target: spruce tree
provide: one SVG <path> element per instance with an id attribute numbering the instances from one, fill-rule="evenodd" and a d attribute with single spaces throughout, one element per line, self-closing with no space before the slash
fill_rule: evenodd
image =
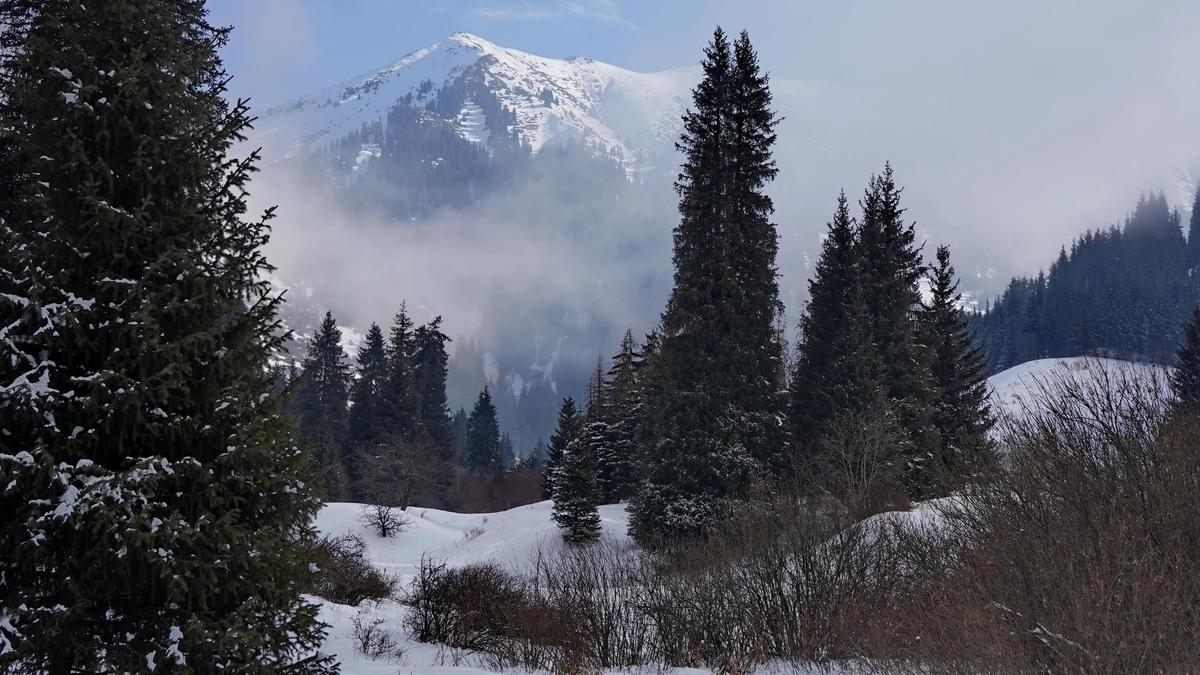
<path id="1" fill-rule="evenodd" d="M 348 498 L 350 460 L 347 439 L 349 368 L 341 343 L 341 332 L 331 312 L 327 312 L 321 324 L 309 342 L 307 354 L 303 362 L 297 396 L 300 437 L 310 449 L 311 455 L 324 483 L 327 498 L 334 500 Z"/>
<path id="2" fill-rule="evenodd" d="M 568 447 L 582 437 L 584 428 L 584 422 L 573 399 L 569 396 L 564 398 L 558 411 L 557 426 L 547 445 L 545 466 L 543 471 L 542 484 L 542 495 L 544 499 L 554 499 L 557 482 L 558 472 Z"/>
<path id="3" fill-rule="evenodd" d="M 355 449 L 376 444 L 386 439 L 388 428 L 387 388 L 389 384 L 389 368 L 383 332 L 377 324 L 372 323 L 357 354 L 356 378 L 350 387 L 349 441 Z"/>
<path id="4" fill-rule="evenodd" d="M 451 420 L 446 391 L 448 358 L 446 347 L 449 338 L 440 331 L 442 317 L 437 317 L 432 321 L 417 328 L 414 338 L 415 351 L 412 358 L 414 383 L 418 404 L 418 415 L 421 428 L 430 442 L 447 453 L 448 458 L 452 450 L 452 440 Z"/>
<path id="5" fill-rule="evenodd" d="M 608 372 L 600 417 L 602 422 L 593 437 L 593 441 L 601 503 L 615 503 L 628 498 L 634 488 L 634 460 L 636 449 L 636 430 L 641 411 L 641 398 L 637 374 L 640 356 L 631 330 L 627 330 Z"/>
<path id="6" fill-rule="evenodd" d="M 581 544 L 596 541 L 600 533 L 600 520 L 597 507 L 599 502 L 600 492 L 596 473 L 597 465 L 595 456 L 585 439 L 579 437 L 566 448 L 557 471 L 553 498 L 552 519 L 561 528 L 564 541 L 573 544 Z"/>
<path id="7" fill-rule="evenodd" d="M 465 462 L 467 434 L 467 425 L 468 415 L 464 408 L 460 407 L 454 414 L 452 422 L 452 431 L 454 455 L 455 459 L 460 462 Z"/>
<path id="8" fill-rule="evenodd" d="M 922 493 L 942 495 L 966 474 L 970 473 L 986 448 L 988 431 L 992 425 L 986 380 L 986 364 L 981 349 L 974 345 L 960 306 L 961 298 L 948 247 L 940 246 L 936 252 L 936 262 L 929 271 L 930 300 L 921 310 L 920 323 L 924 343 L 929 351 L 931 372 L 937 396 L 933 408 L 932 421 L 940 441 L 940 451 L 925 477 Z"/>
<path id="9" fill-rule="evenodd" d="M 485 473 L 496 473 L 502 470 L 502 464 L 500 452 L 500 432 L 494 404 L 489 389 L 485 386 L 481 392 L 467 420 L 465 455 L 465 464 L 474 471 Z"/>
<path id="10" fill-rule="evenodd" d="M 244 192 L 256 158 L 236 159 L 227 154 L 250 123 L 245 104 L 227 102 L 218 52 L 229 33 L 210 24 L 199 0 L 128 0 L 100 3 L 48 0 L 1 0 L 0 16 L 0 135 L 10 142 L 3 161 L 16 166 L 0 204 L 0 404 L 0 669 L 6 672 L 137 672 L 318 673 L 336 670 L 317 650 L 323 639 L 315 608 L 299 596 L 307 566 L 295 547 L 319 507 L 303 456 L 289 434 L 269 365 L 282 351 L 277 312 L 280 302 L 265 280 L 271 268 L 262 256 L 270 215 L 249 219 Z"/>
<path id="11" fill-rule="evenodd" d="M 388 422 L 390 436 L 401 439 L 414 439 L 420 431 L 420 409 L 413 364 L 413 359 L 416 348 L 416 339 L 413 323 L 403 303 L 394 318 L 387 347 L 387 355 L 389 374 L 389 383 L 387 388 Z"/>
<path id="12" fill-rule="evenodd" d="M 1176 363 L 1171 375 L 1171 384 L 1178 405 L 1190 408 L 1200 407 L 1200 305 L 1193 310 L 1191 319 L 1185 331 L 1185 338 L 1177 353 Z"/>
<path id="13" fill-rule="evenodd" d="M 886 397 L 896 403 L 910 442 L 907 459 L 908 489 L 919 493 L 926 465 L 932 462 L 939 446 L 932 424 L 932 408 L 936 393 L 915 318 L 915 312 L 920 305 L 918 283 L 925 271 L 916 237 L 914 224 L 903 221 L 904 210 L 900 204 L 901 189 L 895 184 L 892 167 L 888 163 L 881 174 L 873 177 L 862 201 L 862 217 L 858 237 L 859 282 L 865 291 L 863 311 L 867 334 L 884 368 L 883 383 Z"/>
<path id="14" fill-rule="evenodd" d="M 848 401 L 835 395 L 835 389 L 844 383 L 845 374 L 839 368 L 847 351 L 851 323 L 860 309 L 858 291 L 859 285 L 855 225 L 850 215 L 848 201 L 843 191 L 839 196 L 834 218 L 827 226 L 827 232 L 813 276 L 808 282 L 809 298 L 799 323 L 800 336 L 795 364 L 790 383 L 792 433 L 796 447 L 795 468 L 806 474 L 812 468 L 821 433 L 839 408 L 847 405 Z"/>
<path id="15" fill-rule="evenodd" d="M 1188 260 L 1187 266 L 1194 278 L 1200 269 L 1200 184 L 1198 184 L 1191 211 L 1187 238 Z"/>
<path id="16" fill-rule="evenodd" d="M 631 506 L 631 532 L 642 541 L 697 535 L 728 512 L 729 503 L 778 464 L 783 434 L 779 389 L 783 359 L 775 262 L 776 234 L 769 217 L 773 206 L 762 189 L 777 173 L 770 152 L 777 120 L 770 108 L 770 92 L 745 33 L 733 50 L 719 27 L 706 49 L 701 83 L 693 90 L 693 106 L 683 118 L 684 131 L 677 146 L 686 156 L 676 184 L 681 220 L 674 232 L 674 284 L 662 321 L 663 330 L 646 391 L 645 416 L 640 435 L 641 482 Z"/>

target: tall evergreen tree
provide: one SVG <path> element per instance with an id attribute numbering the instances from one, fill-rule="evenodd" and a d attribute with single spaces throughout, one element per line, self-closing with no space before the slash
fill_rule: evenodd
<path id="1" fill-rule="evenodd" d="M 440 316 L 416 329 L 414 339 L 413 370 L 414 384 L 418 401 L 420 425 L 428 438 L 436 447 L 443 449 L 449 454 L 452 450 L 451 418 L 446 391 L 448 355 L 445 347 L 450 338 L 440 331 L 442 320 Z"/>
<path id="2" fill-rule="evenodd" d="M 467 420 L 465 456 L 465 465 L 476 471 L 486 473 L 495 473 L 503 470 L 500 452 L 500 432 L 495 406 L 488 388 L 484 386 Z"/>
<path id="3" fill-rule="evenodd" d="M 0 313 L 7 319 L 0 331 L 0 576 L 0 667 L 6 673 L 157 672 L 320 673 L 336 669 L 316 652 L 323 635 L 313 607 L 299 596 L 307 565 L 295 547 L 319 506 L 301 454 L 287 431 L 268 364 L 282 353 L 277 312 L 280 301 L 265 280 L 270 267 L 261 254 L 270 216 L 248 219 L 244 192 L 256 158 L 232 159 L 227 153 L 250 123 L 246 107 L 225 98 L 226 77 L 217 54 L 229 33 L 210 24 L 199 0 L 129 0 L 91 4 L 55 0 L 2 0 L 0 15 L 0 134 L 11 142 L 6 158 L 21 167 L 0 202 Z"/>
<path id="4" fill-rule="evenodd" d="M 595 456 L 585 439 L 578 438 L 566 448 L 556 473 L 552 513 L 552 519 L 561 528 L 564 540 L 572 544 L 581 544 L 596 541 L 600 533 L 600 520 L 598 510 L 600 491 L 596 473 L 597 465 Z"/>
<path id="5" fill-rule="evenodd" d="M 634 485 L 634 461 L 636 449 L 636 431 L 641 412 L 641 394 L 638 380 L 639 356 L 631 329 L 626 331 L 608 372 L 601 414 L 602 424 L 593 435 L 593 449 L 597 466 L 597 475 L 601 503 L 615 503 L 631 496 Z"/>
<path id="6" fill-rule="evenodd" d="M 920 323 L 924 343 L 929 349 L 931 372 L 937 396 L 933 408 L 932 422 L 940 440 L 940 451 L 924 482 L 923 494 L 942 494 L 954 484 L 945 482 L 961 479 L 979 459 L 987 444 L 987 432 L 992 425 L 986 380 L 986 363 L 981 349 L 974 345 L 960 306 L 961 298 L 948 247 L 940 246 L 936 253 L 936 263 L 929 271 L 930 300 L 921 310 Z"/>
<path id="7" fill-rule="evenodd" d="M 454 414 L 452 422 L 452 429 L 454 456 L 459 462 L 465 462 L 466 453 L 467 431 L 467 425 L 468 415 L 464 408 L 460 407 Z"/>
<path id="8" fill-rule="evenodd" d="M 862 219 L 859 230 L 859 282 L 866 291 L 863 312 L 867 332 L 884 368 L 884 386 L 886 397 L 896 403 L 910 442 L 907 461 L 909 489 L 917 489 L 926 465 L 937 452 L 938 442 L 931 423 L 935 392 L 914 314 L 920 305 L 918 283 L 925 271 L 915 233 L 915 225 L 903 221 L 904 210 L 900 204 L 901 189 L 895 184 L 892 167 L 888 163 L 881 174 L 873 177 L 862 201 Z"/>
<path id="9" fill-rule="evenodd" d="M 584 428 L 584 421 L 578 410 L 574 400 L 569 396 L 564 398 L 559 410 L 557 420 L 557 426 L 547 445 L 546 460 L 542 481 L 542 496 L 546 499 L 554 499 L 558 475 L 564 457 L 568 447 L 583 436 Z"/>
<path id="10" fill-rule="evenodd" d="M 347 439 L 349 369 L 344 351 L 341 346 L 341 332 L 331 313 L 327 312 L 321 324 L 309 342 L 307 354 L 303 362 L 296 404 L 300 414 L 299 425 L 300 437 L 311 449 L 313 460 L 323 479 L 328 498 L 336 500 L 347 497 L 349 488 L 348 469 L 350 461 Z"/>
<path id="11" fill-rule="evenodd" d="M 762 189 L 777 173 L 770 153 L 777 118 L 771 110 L 767 77 L 759 72 L 757 60 L 744 33 L 733 50 L 719 27 L 705 51 L 702 80 L 693 91 L 693 108 L 683 115 L 684 130 L 678 145 L 686 157 L 676 184 L 681 220 L 674 233 L 674 285 L 663 318 L 663 331 L 646 394 L 646 420 L 641 436 L 641 483 L 631 507 L 631 532 L 641 540 L 693 536 L 727 513 L 729 499 L 742 493 L 778 461 L 782 438 L 782 418 L 778 394 L 783 360 L 775 263 L 776 235 L 769 218 L 773 205 Z"/>
<path id="12" fill-rule="evenodd" d="M 372 323 L 357 354 L 356 378 L 350 388 L 349 438 L 351 445 L 356 448 L 381 442 L 387 437 L 389 416 L 387 402 L 387 391 L 390 381 L 389 367 L 383 332 L 377 324 Z"/>
<path id="13" fill-rule="evenodd" d="M 847 406 L 850 402 L 835 397 L 835 390 L 845 382 L 846 374 L 837 368 L 846 362 L 841 358 L 847 351 L 847 339 L 859 308 L 858 285 L 858 266 L 855 225 L 850 215 L 848 201 L 843 191 L 839 196 L 834 218 L 828 225 L 820 256 L 813 275 L 808 284 L 809 298 L 799 323 L 800 338 L 790 385 L 793 441 L 797 444 L 796 468 L 805 471 L 812 466 L 820 434 L 838 409 Z"/>
<path id="14" fill-rule="evenodd" d="M 414 439 L 420 431 L 420 407 L 413 364 L 413 359 L 416 348 L 416 339 L 413 323 L 403 303 L 395 316 L 387 347 L 387 355 L 390 377 L 387 392 L 390 419 L 389 424 L 389 432 L 394 438 Z"/>
<path id="15" fill-rule="evenodd" d="M 1191 211 L 1189 223 L 1187 242 L 1188 252 L 1188 269 L 1192 271 L 1192 276 L 1195 277 L 1197 273 L 1196 270 L 1200 268 L 1200 184 L 1198 184 Z"/>
<path id="16" fill-rule="evenodd" d="M 1179 405 L 1190 407 L 1200 406 L 1200 305 L 1193 310 L 1192 317 L 1185 332 L 1185 339 L 1178 351 L 1174 370 L 1171 375 L 1172 388 Z"/>

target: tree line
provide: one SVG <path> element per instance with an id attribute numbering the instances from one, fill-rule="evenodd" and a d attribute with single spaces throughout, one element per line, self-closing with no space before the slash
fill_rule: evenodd
<path id="1" fill-rule="evenodd" d="M 1089 354 L 1096 354 L 1163 363 L 1172 361 L 1192 309 L 1200 299 L 1200 282 L 1194 272 L 1200 264 L 1200 194 L 1198 190 L 1185 241 L 1180 213 L 1170 207 L 1162 192 L 1142 196 L 1123 225 L 1087 232 L 1061 251 L 1048 270 L 1032 278 L 1014 278 L 1000 297 L 971 319 L 972 330 L 986 351 L 991 373 L 1034 359 Z"/>
<path id="2" fill-rule="evenodd" d="M 772 108 L 769 84 L 746 33 L 732 41 L 718 28 L 705 52 L 703 81 L 695 88 L 679 145 L 686 158 L 677 182 L 680 222 L 674 232 L 674 287 L 658 326 L 639 349 L 628 333 L 608 375 L 599 377 L 583 414 L 571 399 L 564 400 L 549 451 L 544 493 L 555 500 L 554 515 L 569 541 L 589 541 L 599 536 L 597 504 L 630 498 L 630 533 L 642 543 L 701 536 L 758 491 L 795 491 L 812 499 L 830 497 L 857 508 L 946 494 L 989 457 L 987 432 L 993 421 L 986 401 L 985 360 L 968 333 L 948 248 L 938 247 L 932 266 L 925 263 L 913 224 L 905 221 L 891 165 L 872 178 L 860 202 L 860 216 L 851 217 L 849 200 L 841 194 L 812 280 L 791 365 L 785 353 L 776 266 L 777 236 L 765 187 L 778 174 L 771 152 L 778 120 Z M 928 280 L 929 298 L 920 297 L 921 281 Z"/>

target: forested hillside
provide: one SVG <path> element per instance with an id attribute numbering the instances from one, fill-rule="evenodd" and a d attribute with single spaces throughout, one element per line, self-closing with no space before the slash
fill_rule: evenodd
<path id="1" fill-rule="evenodd" d="M 1048 271 L 1031 278 L 1014 278 L 1000 298 L 972 319 L 972 329 L 987 352 L 990 373 L 1039 358 L 1095 354 L 1157 362 L 1170 361 L 1180 343 L 1188 316 L 1200 298 L 1200 281 L 1194 273 L 1200 260 L 1200 191 L 1191 213 L 1188 237 L 1185 241 L 1180 212 L 1171 208 L 1162 192 L 1142 197 L 1123 225 L 1090 231 L 1062 249 Z"/>

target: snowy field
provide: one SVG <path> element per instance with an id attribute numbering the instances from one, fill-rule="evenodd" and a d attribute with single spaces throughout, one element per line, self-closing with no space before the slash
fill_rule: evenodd
<path id="1" fill-rule="evenodd" d="M 482 562 L 496 562 L 517 573 L 530 568 L 538 555 L 553 556 L 563 546 L 558 529 L 550 519 L 551 503 L 546 501 L 497 513 L 461 514 L 434 509 L 412 508 L 407 513 L 409 523 L 405 531 L 391 538 L 380 538 L 360 522 L 361 504 L 331 503 L 324 506 L 315 523 L 322 535 L 358 534 L 366 542 L 372 562 L 382 570 L 397 575 L 405 588 L 418 570 L 422 556 L 444 561 L 452 567 Z M 403 625 L 405 608 L 393 601 L 349 607 L 311 598 L 321 606 L 321 619 L 331 626 L 325 651 L 338 655 L 345 675 L 395 675 L 399 673 L 491 673 L 475 657 L 443 647 L 413 642 Z M 1097 359 L 1069 358 L 1032 361 L 989 378 L 997 410 L 1017 413 L 1040 381 L 1060 375 L 1085 378 Z M 355 620 L 366 623 L 382 618 L 381 628 L 391 632 L 403 649 L 402 657 L 375 660 L 356 651 L 353 638 Z M 939 527 L 942 523 L 940 509 L 951 505 L 946 499 L 916 504 L 911 511 L 873 516 L 874 523 L 898 520 L 919 527 Z M 633 547 L 626 534 L 627 516 L 624 504 L 600 506 L 602 537 L 619 546 Z M 1103 366 L 1151 373 L 1153 366 L 1103 359 Z M 673 670 L 678 673 L 705 671 Z"/>

